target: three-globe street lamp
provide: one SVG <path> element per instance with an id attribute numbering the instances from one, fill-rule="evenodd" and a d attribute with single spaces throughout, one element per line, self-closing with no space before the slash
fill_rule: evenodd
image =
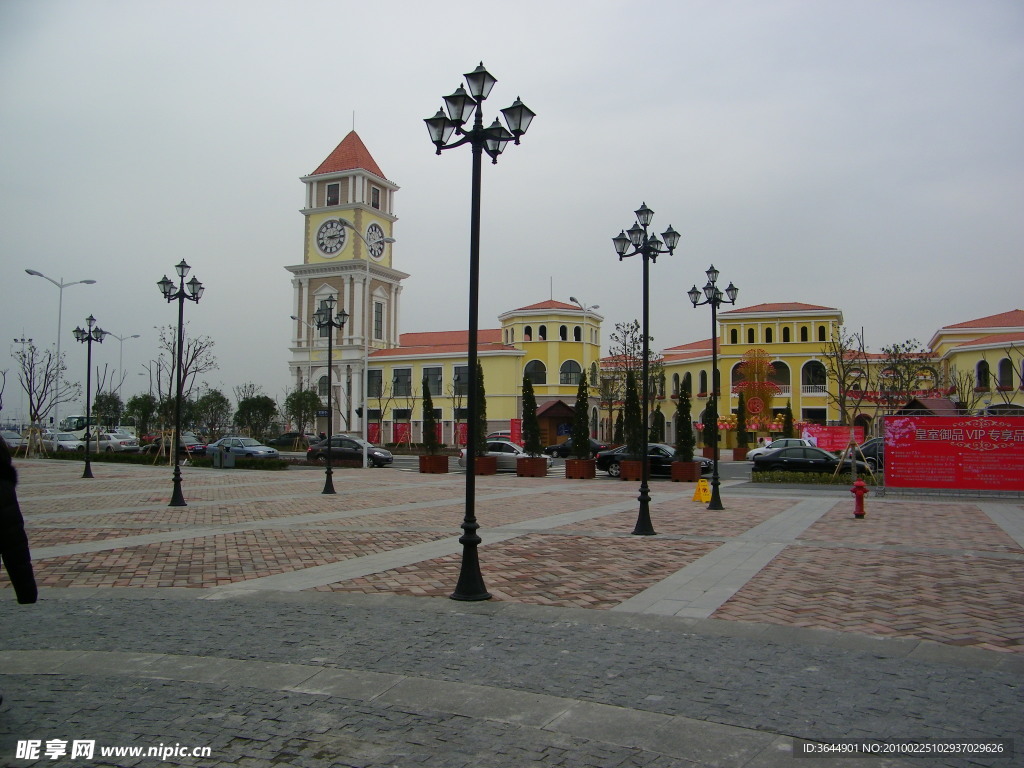
<path id="1" fill-rule="evenodd" d="M 717 312 L 722 303 L 735 304 L 739 289 L 731 282 L 724 293 L 716 286 L 719 273 L 712 264 L 706 272 L 708 281 L 701 291 L 694 285 L 687 293 L 694 307 L 710 304 L 712 312 L 712 376 L 710 406 L 711 410 L 711 420 L 705 422 L 714 425 L 712 433 L 713 466 L 711 499 L 707 510 L 724 510 L 720 496 L 718 408 L 720 392 L 720 378 L 718 370 L 718 335 Z M 705 299 L 700 301 L 702 293 Z"/>
<path id="2" fill-rule="evenodd" d="M 180 281 L 176 290 L 173 282 L 165 275 L 157 284 L 167 303 L 178 301 L 177 345 L 175 366 L 176 370 L 175 424 L 171 450 L 174 456 L 173 491 L 169 506 L 187 506 L 182 493 L 179 454 L 181 427 L 181 413 L 183 378 L 182 364 L 183 352 L 183 306 L 186 299 L 198 303 L 205 289 L 203 285 L 194 275 L 186 285 L 185 278 L 191 268 L 183 259 L 175 268 Z"/>
<path id="3" fill-rule="evenodd" d="M 621 231 L 612 241 L 619 260 L 638 255 L 642 256 L 642 387 L 643 391 L 642 402 L 643 444 L 641 452 L 642 478 L 638 500 L 640 504 L 638 516 L 632 535 L 655 535 L 650 515 L 649 462 L 647 445 L 649 438 L 649 432 L 647 423 L 649 411 L 649 262 L 655 262 L 658 255 L 673 253 L 680 240 L 680 234 L 670 225 L 662 235 L 663 240 L 648 232 L 648 227 L 655 213 L 644 204 L 635 213 L 637 221 L 628 231 Z M 628 252 L 631 245 L 635 250 Z"/>
<path id="4" fill-rule="evenodd" d="M 472 151 L 471 221 L 470 236 L 468 362 L 470 377 L 467 402 L 469 414 L 466 454 L 466 494 L 465 513 L 460 541 L 463 547 L 460 575 L 451 599 L 462 600 L 486 600 L 492 596 L 487 592 L 480 570 L 477 548 L 481 540 L 477 533 L 479 527 L 475 515 L 475 457 L 478 432 L 478 296 L 480 241 L 480 215 L 482 154 L 486 152 L 494 164 L 510 140 L 518 145 L 521 137 L 527 130 L 535 114 L 517 98 L 511 106 L 501 110 L 508 128 L 501 125 L 497 119 L 488 127 L 484 128 L 482 106 L 497 80 L 481 64 L 473 72 L 464 74 L 468 91 L 460 84 L 454 93 L 443 98 L 449 115 L 439 109 L 435 116 L 425 120 L 430 137 L 439 155 L 445 150 L 469 144 Z M 475 117 L 472 128 L 465 127 L 471 117 Z M 459 138 L 450 144 L 453 134 Z"/>
<path id="5" fill-rule="evenodd" d="M 56 395 L 54 406 L 54 421 L 56 429 L 60 430 L 60 388 L 62 368 L 61 351 L 62 305 L 64 288 L 79 284 L 90 285 L 95 284 L 96 280 L 88 279 L 68 282 L 64 282 L 63 278 L 57 281 L 33 269 L 25 269 L 26 274 L 43 278 L 58 287 L 59 291 L 58 317 L 57 340 L 56 353 L 57 357 L 56 384 L 54 391 Z"/>
<path id="6" fill-rule="evenodd" d="M 90 443 L 93 438 L 93 429 L 91 421 L 91 347 L 93 342 L 102 343 L 104 336 L 106 332 L 99 328 L 94 317 L 90 315 L 87 319 L 87 328 L 76 327 L 73 332 L 77 342 L 87 343 L 87 366 L 86 399 L 85 465 L 82 478 L 93 478 L 90 461 Z"/>
<path id="7" fill-rule="evenodd" d="M 334 310 L 337 303 L 336 297 L 332 295 L 321 301 L 319 309 L 314 313 L 313 318 L 318 330 L 330 329 L 327 335 L 328 343 L 327 370 L 328 370 L 327 403 L 328 418 L 327 425 L 326 458 L 326 473 L 323 494 L 336 494 L 333 483 L 331 447 L 333 422 L 332 385 L 333 355 L 333 345 L 334 329 L 343 329 L 348 318 L 348 313 L 343 309 L 336 314 Z"/>

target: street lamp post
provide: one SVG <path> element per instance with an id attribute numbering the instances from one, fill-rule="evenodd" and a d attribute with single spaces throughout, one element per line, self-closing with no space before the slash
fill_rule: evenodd
<path id="1" fill-rule="evenodd" d="M 169 506 L 187 506 L 182 493 L 179 453 L 181 426 L 181 410 L 183 381 L 182 376 L 183 336 L 183 306 L 186 299 L 198 303 L 205 288 L 195 275 L 186 285 L 184 281 L 191 267 L 183 260 L 175 268 L 180 281 L 176 290 L 173 282 L 165 275 L 157 284 L 167 302 L 178 301 L 178 314 L 176 360 L 176 381 L 175 424 L 171 451 L 174 457 L 173 490 Z"/>
<path id="2" fill-rule="evenodd" d="M 25 269 L 26 273 L 32 276 L 37 276 L 47 280 L 59 288 L 57 343 L 56 351 L 57 357 L 57 362 L 54 411 L 54 425 L 58 430 L 60 426 L 60 420 L 59 416 L 60 404 L 61 362 L 61 339 L 62 317 L 62 306 L 63 288 L 83 283 L 87 285 L 96 284 L 95 280 L 90 279 L 68 282 L 64 282 L 63 278 L 57 281 L 33 269 Z"/>
<path id="3" fill-rule="evenodd" d="M 464 75 L 469 91 L 460 85 L 454 93 L 444 98 L 448 116 L 440 108 L 434 116 L 425 120 L 430 137 L 439 156 L 446 149 L 469 145 L 472 152 L 468 356 L 469 382 L 468 402 L 469 418 L 466 455 L 466 474 L 465 513 L 460 541 L 463 547 L 460 575 L 451 599 L 462 600 L 485 600 L 491 597 L 485 587 L 479 564 L 478 547 L 481 540 L 477 533 L 479 527 L 475 515 L 475 457 L 478 428 L 477 410 L 478 342 L 478 302 L 482 155 L 486 151 L 494 164 L 510 140 L 518 145 L 521 137 L 527 130 L 535 114 L 517 98 L 511 106 L 501 110 L 508 128 L 501 125 L 497 119 L 488 127 L 484 129 L 482 107 L 496 80 L 481 63 L 473 72 Z M 472 129 L 464 127 L 472 116 L 474 120 Z M 454 133 L 458 138 L 449 145 Z"/>
<path id="4" fill-rule="evenodd" d="M 76 327 L 73 332 L 76 340 L 87 345 L 87 371 L 86 394 L 86 418 L 85 451 L 83 478 L 93 478 L 90 461 L 90 443 L 93 438 L 91 419 L 91 347 L 93 342 L 102 343 L 105 332 L 95 325 L 96 321 L 91 314 L 87 319 L 87 328 Z"/>
<path id="5" fill-rule="evenodd" d="M 718 335 L 717 312 L 722 303 L 735 304 L 738 290 L 731 281 L 724 294 L 717 286 L 718 272 L 712 264 L 706 272 L 708 281 L 703 288 L 704 301 L 699 301 L 703 292 L 694 285 L 687 293 L 694 307 L 710 304 L 712 313 L 712 350 L 711 415 L 714 426 L 712 433 L 713 467 L 711 499 L 707 510 L 724 510 L 720 495 L 718 410 L 720 391 L 720 377 L 718 371 Z"/>
<path id="6" fill-rule="evenodd" d="M 642 455 L 642 478 L 638 500 L 640 504 L 638 516 L 632 535 L 655 535 L 650 515 L 649 462 L 647 446 L 649 435 L 647 422 L 649 411 L 649 262 L 655 262 L 658 255 L 673 253 L 680 240 L 680 234 L 670 225 L 662 235 L 663 240 L 648 232 L 648 227 L 655 213 L 644 204 L 635 213 L 637 221 L 627 232 L 621 231 L 612 241 L 619 260 L 638 255 L 642 256 L 642 387 L 643 391 L 642 406 L 644 435 Z M 635 250 L 628 252 L 631 245 Z"/>
<path id="7" fill-rule="evenodd" d="M 118 365 L 119 383 L 116 392 L 118 395 L 123 382 L 123 342 L 127 339 L 136 339 L 142 337 L 138 334 L 134 334 L 127 336 L 121 336 L 108 332 L 106 334 L 119 341 L 119 367 Z"/>
<path id="8" fill-rule="evenodd" d="M 313 316 L 318 329 L 328 328 L 328 353 L 327 360 L 328 376 L 327 399 L 328 420 L 327 424 L 326 473 L 323 494 L 336 494 L 333 483 L 331 447 L 333 420 L 332 387 L 333 353 L 333 345 L 334 329 L 342 329 L 345 325 L 349 314 L 343 309 L 335 315 L 334 309 L 337 303 L 336 297 L 332 295 L 321 301 L 320 306 Z"/>

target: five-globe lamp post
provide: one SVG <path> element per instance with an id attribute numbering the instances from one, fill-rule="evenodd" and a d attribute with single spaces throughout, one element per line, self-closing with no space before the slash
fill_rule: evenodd
<path id="1" fill-rule="evenodd" d="M 86 411 L 85 452 L 83 478 L 93 478 L 90 461 L 90 442 L 98 437 L 93 429 L 91 417 L 91 347 L 93 342 L 102 343 L 104 336 L 106 332 L 99 328 L 94 317 L 90 315 L 87 319 L 87 328 L 76 327 L 73 332 L 76 340 L 87 345 Z"/>
<path id="2" fill-rule="evenodd" d="M 472 169 L 469 284 L 468 368 L 470 378 L 467 403 L 469 412 L 466 454 L 466 477 L 465 512 L 460 541 L 463 547 L 460 575 L 451 599 L 462 600 L 486 600 L 492 596 L 486 590 L 480 568 L 477 548 L 481 540 L 477 533 L 479 527 L 475 515 L 475 453 L 477 449 L 478 415 L 478 298 L 480 239 L 480 216 L 482 156 L 485 151 L 494 164 L 510 140 L 518 145 L 520 138 L 527 130 L 535 114 L 517 98 L 511 106 L 501 110 L 508 128 L 495 119 L 489 127 L 484 127 L 482 107 L 496 80 L 481 64 L 473 71 L 464 75 L 468 91 L 461 84 L 454 93 L 444 98 L 447 115 L 440 109 L 435 116 L 424 120 L 439 156 L 444 150 L 467 145 L 472 149 Z M 466 126 L 472 117 L 472 128 Z"/>
<path id="3" fill-rule="evenodd" d="M 660 238 L 647 230 L 655 213 L 644 204 L 635 212 L 636 222 L 628 231 L 620 231 L 619 235 L 613 238 L 613 244 L 620 261 L 625 258 L 640 255 L 642 259 L 642 372 L 642 393 L 643 447 L 641 451 L 642 477 L 638 499 L 640 507 L 633 535 L 655 535 L 655 531 L 650 517 L 649 462 L 647 444 L 649 436 L 647 424 L 650 394 L 649 381 L 649 263 L 655 262 L 658 255 L 673 253 L 680 240 L 680 234 L 670 225 Z"/>
<path id="4" fill-rule="evenodd" d="M 174 267 L 179 279 L 177 287 L 165 274 L 157 284 L 166 301 L 170 303 L 174 301 L 178 302 L 177 338 L 175 367 L 176 373 L 175 415 L 174 431 L 171 448 L 174 459 L 172 496 L 168 506 L 187 506 L 182 492 L 179 451 L 181 437 L 181 414 L 183 379 L 183 308 L 185 299 L 198 303 L 205 289 L 201 282 L 194 276 L 185 284 L 185 279 L 191 267 L 183 260 Z"/>
<path id="5" fill-rule="evenodd" d="M 718 411 L 720 391 L 720 378 L 718 370 L 718 335 L 717 310 L 724 303 L 735 304 L 739 289 L 731 282 L 724 293 L 716 286 L 719 273 L 712 264 L 706 272 L 708 281 L 701 291 L 694 285 L 687 293 L 694 307 L 710 304 L 712 313 L 712 376 L 710 405 L 712 418 L 705 423 L 715 424 L 712 430 L 713 471 L 711 485 L 712 491 L 708 510 L 724 510 L 720 496 Z M 701 301 L 702 292 L 705 299 Z"/>
<path id="6" fill-rule="evenodd" d="M 327 369 L 328 382 L 327 391 L 327 410 L 328 414 L 327 425 L 325 486 L 321 494 L 334 494 L 331 448 L 333 422 L 332 385 L 333 357 L 333 341 L 335 329 L 343 329 L 348 318 L 348 314 L 343 308 L 340 312 L 334 313 L 337 302 L 336 296 L 331 295 L 321 301 L 319 309 L 312 315 L 318 330 L 329 329 L 327 336 L 328 342 Z"/>

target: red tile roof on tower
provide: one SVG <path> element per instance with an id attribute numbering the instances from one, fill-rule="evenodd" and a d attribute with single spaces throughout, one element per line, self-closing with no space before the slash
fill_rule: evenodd
<path id="1" fill-rule="evenodd" d="M 944 326 L 942 330 L 951 329 L 993 328 L 1000 327 L 1024 327 L 1024 310 L 1018 309 L 1010 311 L 956 324 Z"/>
<path id="2" fill-rule="evenodd" d="M 514 311 L 540 310 L 565 310 L 580 311 L 580 307 L 572 304 L 568 304 L 554 300 L 548 300 L 520 308 Z"/>
<path id="3" fill-rule="evenodd" d="M 829 311 L 837 311 L 837 308 L 793 302 L 787 303 L 766 303 L 738 309 L 730 310 L 722 314 L 741 313 L 771 313 L 786 312 Z"/>
<path id="4" fill-rule="evenodd" d="M 366 170 L 383 179 L 387 178 L 372 157 L 357 133 L 353 130 L 349 133 L 311 175 L 335 173 L 359 169 Z"/>

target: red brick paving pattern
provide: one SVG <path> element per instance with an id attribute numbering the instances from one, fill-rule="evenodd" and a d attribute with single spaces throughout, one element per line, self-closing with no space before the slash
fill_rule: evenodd
<path id="1" fill-rule="evenodd" d="M 673 534 L 693 536 L 726 538 L 739 535 L 794 505 L 795 501 L 787 499 L 764 499 L 737 498 L 730 499 L 726 510 L 712 512 L 706 509 L 707 502 L 676 501 L 651 503 L 650 510 L 653 526 L 658 534 Z M 634 528 L 639 508 L 637 504 L 637 508 L 562 527 L 563 530 L 612 531 L 629 533 Z"/>
<path id="2" fill-rule="evenodd" d="M 858 549 L 789 546 L 715 613 L 712 618 L 760 622 L 898 637 L 912 637 L 955 645 L 966 645 L 1006 651 L 1024 651 L 1024 602 L 1020 591 L 1024 580 L 1024 562 L 1017 560 Z"/>
<path id="3" fill-rule="evenodd" d="M 162 527 L 154 528 L 103 528 L 99 527 L 77 528 L 73 527 L 57 528 L 35 527 L 29 529 L 31 540 L 31 549 L 36 550 L 43 548 L 85 542 L 102 541 L 130 536 L 144 535 L 175 530 L 175 528 Z"/>
<path id="4" fill-rule="evenodd" d="M 975 505 L 901 502 L 872 503 L 868 500 L 866 519 L 858 520 L 852 516 L 852 504 L 837 506 L 804 532 L 799 539 L 813 541 L 841 541 L 845 544 L 900 545 L 946 549 L 970 549 L 1005 552 L 1024 553 L 1023 549 Z"/>
<path id="5" fill-rule="evenodd" d="M 291 531 L 258 529 L 197 539 L 186 539 L 135 547 L 38 560 L 34 564 L 37 582 L 42 587 L 211 587 L 345 560 L 436 539 L 438 535 L 403 532 L 396 534 L 367 533 L 339 534 L 329 531 Z"/>
<path id="6" fill-rule="evenodd" d="M 660 581 L 715 548 L 716 543 L 653 539 L 646 537 L 596 537 L 534 534 L 480 548 L 484 579 L 488 590 L 495 599 L 543 605 L 608 609 Z M 418 596 L 448 596 L 458 581 L 461 555 L 454 555 L 316 588 L 320 591 L 373 593 L 380 592 Z"/>

